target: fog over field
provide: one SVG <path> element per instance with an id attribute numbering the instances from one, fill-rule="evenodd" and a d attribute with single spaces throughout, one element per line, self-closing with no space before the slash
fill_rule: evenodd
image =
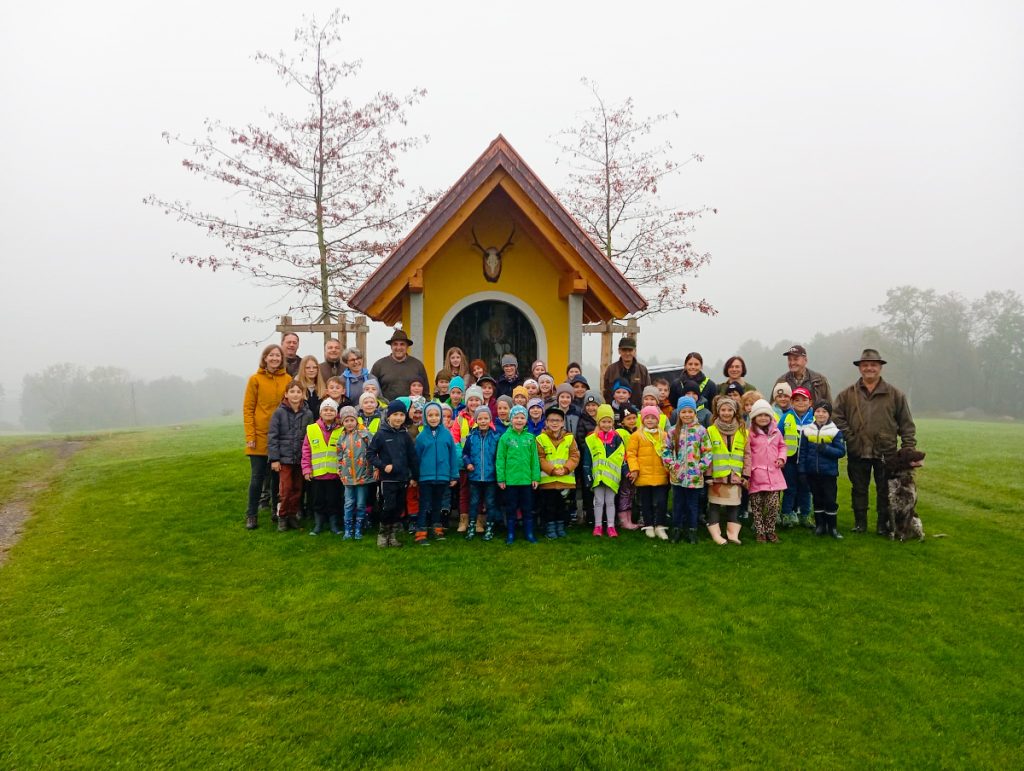
<path id="1" fill-rule="evenodd" d="M 639 116 L 677 110 L 679 118 L 663 126 L 679 157 L 703 154 L 663 188 L 663 200 L 684 208 L 716 206 L 719 214 L 701 220 L 692 242 L 714 260 L 689 286 L 694 298 L 707 297 L 720 311 L 714 319 L 683 313 L 642 321 L 639 356 L 669 361 L 694 348 L 714 363 L 752 337 L 768 344 L 875 322 L 887 289 L 907 283 L 976 299 L 990 289 L 1024 291 L 1024 46 L 1024 4 L 1012 2 L 909 2 L 845 4 L 739 2 L 706 4 L 536 3 L 489 7 L 476 3 L 347 3 L 347 58 L 365 61 L 352 94 L 425 87 L 428 97 L 409 112 L 409 131 L 429 134 L 432 141 L 402 162 L 407 183 L 436 190 L 451 185 L 497 134 L 502 133 L 551 189 L 565 181 L 550 135 L 573 124 L 593 100 L 579 77 L 591 77 L 611 103 L 633 96 Z M 181 170 L 182 149 L 162 142 L 161 131 L 198 137 L 208 116 L 236 125 L 259 120 L 264 109 L 294 111 L 298 94 L 284 90 L 270 68 L 252 61 L 255 51 L 286 48 L 305 11 L 326 19 L 333 4 L 256 2 L 244 5 L 188 2 L 159 5 L 116 2 L 24 4 L 5 9 L 0 26 L 0 97 L 5 117 L 0 124 L 0 292 L 0 328 L 7 360 L 1 375 L 0 419 L 17 420 L 22 378 L 58 362 L 119 367 L 146 381 L 172 375 L 198 381 L 210 367 L 245 376 L 255 369 L 257 350 L 240 342 L 268 339 L 272 328 L 243 323 L 243 316 L 271 316 L 283 310 L 278 291 L 255 288 L 237 274 L 204 272 L 172 262 L 172 251 L 208 253 L 219 245 L 141 201 L 147 194 L 197 201 L 225 210 L 240 204 Z M 373 328 L 369 359 L 385 352 L 386 328 Z M 320 339 L 307 335 L 301 352 L 320 354 Z M 584 351 L 596 362 L 597 339 L 588 339 Z"/>

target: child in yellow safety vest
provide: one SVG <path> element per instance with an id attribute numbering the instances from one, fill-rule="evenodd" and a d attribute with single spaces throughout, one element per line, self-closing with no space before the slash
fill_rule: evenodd
<path id="1" fill-rule="evenodd" d="M 620 486 L 625 455 L 625 443 L 622 438 L 614 429 L 614 413 L 611 405 L 603 404 L 596 407 L 597 428 L 586 437 L 581 450 L 584 481 L 591 489 L 593 494 L 594 522 L 593 536 L 600 537 L 605 534 L 603 523 L 607 521 L 607 535 L 614 539 L 618 534 L 615 527 L 615 498 Z"/>
<path id="2" fill-rule="evenodd" d="M 707 431 L 711 443 L 712 459 L 706 475 L 709 483 L 708 530 L 716 544 L 723 545 L 727 543 L 740 544 L 739 535 L 741 526 L 738 520 L 741 500 L 743 463 L 747 434 L 746 426 L 739 413 L 740 407 L 736 401 L 726 396 L 718 396 L 714 403 L 714 418 Z M 727 537 L 722 537 L 720 521 L 726 519 Z"/>
<path id="3" fill-rule="evenodd" d="M 319 535 L 329 521 L 332 533 L 341 534 L 339 519 L 343 509 L 343 487 L 338 472 L 338 460 L 337 443 L 344 428 L 337 422 L 338 404 L 329 396 L 320 403 L 320 418 L 306 428 L 306 436 L 303 441 L 301 465 L 304 478 L 313 484 L 313 504 L 315 523 L 310 535 Z"/>
<path id="4" fill-rule="evenodd" d="M 536 438 L 541 472 L 538 488 L 539 509 L 546 523 L 546 538 L 553 539 L 566 536 L 565 525 L 566 508 L 563 494 L 575 488 L 575 470 L 579 463 L 580 455 L 573 435 L 565 430 L 565 413 L 555 405 L 545 410 L 545 430 Z"/>

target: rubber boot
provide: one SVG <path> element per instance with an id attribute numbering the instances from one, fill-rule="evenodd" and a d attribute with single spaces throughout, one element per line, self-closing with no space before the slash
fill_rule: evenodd
<path id="1" fill-rule="evenodd" d="M 355 540 L 362 540 L 362 533 L 364 522 L 364 517 L 355 517 L 354 525 L 353 529 L 352 538 Z"/>
<path id="2" fill-rule="evenodd" d="M 548 539 L 553 540 L 558 537 L 556 523 L 553 521 L 548 521 L 546 524 L 546 530 L 545 534 Z"/>
<path id="3" fill-rule="evenodd" d="M 802 527 L 809 528 L 813 528 L 816 526 L 810 522 L 810 518 L 804 513 L 800 513 L 798 516 L 798 524 Z"/>
<path id="4" fill-rule="evenodd" d="M 516 518 L 514 514 L 507 518 L 507 529 L 506 544 L 509 545 L 514 543 L 515 539 Z"/>
<path id="5" fill-rule="evenodd" d="M 708 524 L 707 529 L 713 540 L 718 545 L 724 545 L 728 542 L 721 536 L 721 528 L 720 524 Z"/>
<path id="6" fill-rule="evenodd" d="M 866 511 L 855 511 L 854 513 L 855 523 L 852 532 L 857 533 L 866 533 L 867 529 L 867 515 Z"/>
<path id="7" fill-rule="evenodd" d="M 402 547 L 404 544 L 397 537 L 397 533 L 400 527 L 398 524 L 393 524 L 389 526 L 387 542 L 388 547 Z"/>
<path id="8" fill-rule="evenodd" d="M 316 536 L 320 534 L 324 530 L 325 526 L 325 517 L 320 514 L 315 514 L 314 519 L 314 528 L 310 531 L 310 535 Z"/>
<path id="9" fill-rule="evenodd" d="M 627 530 L 635 530 L 639 529 L 639 525 L 633 522 L 632 515 L 632 511 L 628 509 L 619 513 L 621 527 Z"/>
<path id="10" fill-rule="evenodd" d="M 842 539 L 843 537 L 838 530 L 837 521 L 837 515 L 836 511 L 831 513 L 825 513 L 823 516 L 825 519 L 827 527 L 827 534 L 836 539 Z"/>
<path id="11" fill-rule="evenodd" d="M 457 529 L 457 533 L 464 533 L 468 530 L 469 524 L 469 517 L 468 513 L 459 513 L 459 523 Z"/>
<path id="12" fill-rule="evenodd" d="M 530 543 L 536 543 L 537 539 L 534 533 L 534 521 L 532 516 L 524 516 L 523 521 L 525 539 Z"/>
<path id="13" fill-rule="evenodd" d="M 433 528 L 433 533 L 435 540 L 445 540 L 446 535 L 444 526 L 437 526 Z"/>
<path id="14" fill-rule="evenodd" d="M 691 528 L 687 530 L 687 540 L 689 544 L 698 544 L 698 532 L 696 528 Z"/>
<path id="15" fill-rule="evenodd" d="M 739 534 L 741 530 L 741 523 L 737 522 L 729 522 L 727 525 L 727 539 L 730 544 L 737 545 L 741 545 L 742 543 L 739 538 Z"/>
<path id="16" fill-rule="evenodd" d="M 814 510 L 814 518 L 815 524 L 814 535 L 819 536 L 826 535 L 827 531 L 826 517 L 825 512 L 818 510 Z"/>
<path id="17" fill-rule="evenodd" d="M 289 529 L 288 524 L 288 517 L 278 517 L 277 524 L 277 532 L 285 532 Z"/>
<path id="18" fill-rule="evenodd" d="M 566 528 L 564 520 L 559 520 L 555 522 L 556 527 L 557 537 L 561 538 L 565 538 L 567 535 Z"/>
<path id="19" fill-rule="evenodd" d="M 477 515 L 475 525 L 475 530 L 477 534 L 481 534 L 485 532 L 486 528 L 487 520 L 487 515 Z"/>
<path id="20" fill-rule="evenodd" d="M 673 544 L 678 544 L 682 539 L 683 535 L 682 528 L 676 527 L 671 528 L 671 537 L 670 539 Z"/>
<path id="21" fill-rule="evenodd" d="M 377 543 L 378 548 L 385 548 L 388 546 L 387 529 L 388 526 L 381 524 L 378 528 Z"/>
<path id="22" fill-rule="evenodd" d="M 484 541 L 489 541 L 493 539 L 494 535 L 493 530 L 494 526 L 492 522 L 488 521 L 486 524 L 484 533 L 483 538 Z"/>
<path id="23" fill-rule="evenodd" d="M 470 541 L 474 539 L 476 535 L 476 530 L 472 523 L 469 523 L 467 518 L 467 525 L 465 537 L 465 540 Z"/>
<path id="24" fill-rule="evenodd" d="M 338 515 L 330 515 L 330 528 L 332 533 L 336 535 L 342 534 L 342 530 L 339 526 Z"/>

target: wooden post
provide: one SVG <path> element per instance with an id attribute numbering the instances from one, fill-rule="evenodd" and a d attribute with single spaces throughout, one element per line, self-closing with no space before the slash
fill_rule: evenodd
<path id="1" fill-rule="evenodd" d="M 366 349 L 368 328 L 366 316 L 355 316 L 355 324 L 356 346 L 363 354 L 365 364 L 365 358 L 368 354 Z"/>
<path id="2" fill-rule="evenodd" d="M 606 329 L 601 332 L 601 348 L 600 359 L 601 363 L 598 376 L 602 376 L 605 371 L 611 363 L 612 357 L 612 343 L 613 333 L 611 329 L 611 324 L 608 324 Z"/>

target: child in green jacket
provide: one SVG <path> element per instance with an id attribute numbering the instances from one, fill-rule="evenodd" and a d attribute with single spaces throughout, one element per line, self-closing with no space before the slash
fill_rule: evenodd
<path id="1" fill-rule="evenodd" d="M 516 404 L 510 411 L 510 426 L 502 435 L 498 443 L 496 459 L 496 477 L 499 488 L 503 490 L 507 524 L 507 544 L 513 543 L 515 530 L 517 509 L 522 512 L 526 540 L 535 544 L 533 512 L 533 491 L 540 481 L 540 465 L 535 436 L 527 430 L 528 413 L 525 407 Z"/>

